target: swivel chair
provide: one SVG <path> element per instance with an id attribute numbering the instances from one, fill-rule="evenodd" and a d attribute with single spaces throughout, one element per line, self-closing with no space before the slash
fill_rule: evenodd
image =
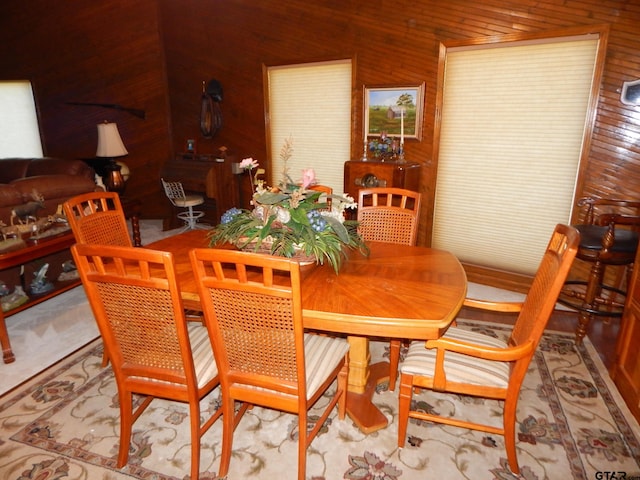
<path id="1" fill-rule="evenodd" d="M 172 204 L 177 208 L 188 209 L 177 214 L 178 218 L 182 220 L 185 224 L 182 232 L 199 228 L 204 230 L 209 226 L 198 224 L 198 220 L 204 216 L 204 212 L 195 210 L 192 208 L 204 204 L 204 199 L 201 195 L 193 194 L 186 195 L 181 182 L 168 182 L 161 178 L 164 189 L 166 195 Z"/>

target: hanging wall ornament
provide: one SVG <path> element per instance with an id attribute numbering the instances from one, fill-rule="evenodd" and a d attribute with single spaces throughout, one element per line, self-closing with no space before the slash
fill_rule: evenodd
<path id="1" fill-rule="evenodd" d="M 206 84 L 203 81 L 203 89 L 201 101 L 200 126 L 201 132 L 204 138 L 213 138 L 222 126 L 222 114 L 220 106 L 222 99 L 223 93 L 221 84 L 217 80 L 213 79 Z"/>

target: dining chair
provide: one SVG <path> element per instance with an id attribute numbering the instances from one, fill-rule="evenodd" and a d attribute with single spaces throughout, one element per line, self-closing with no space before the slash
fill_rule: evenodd
<path id="1" fill-rule="evenodd" d="M 177 181 L 167 181 L 161 179 L 165 194 L 173 206 L 186 210 L 178 213 L 177 217 L 183 221 L 185 225 L 182 232 L 199 228 L 203 229 L 210 228 L 206 225 L 199 224 L 198 220 L 204 216 L 204 212 L 195 210 L 194 207 L 203 205 L 205 201 L 202 195 L 196 194 L 185 194 L 182 183 Z"/>
<path id="2" fill-rule="evenodd" d="M 78 243 L 71 248 L 81 279 L 111 362 L 117 386 L 120 409 L 120 441 L 116 467 L 121 468 L 127 463 L 133 424 L 156 397 L 188 403 L 191 434 L 191 480 L 199 477 L 200 438 L 223 413 L 220 407 L 202 424 L 200 401 L 219 385 L 218 371 L 206 327 L 200 323 L 186 321 L 181 297 L 175 275 L 174 259 L 171 253 L 142 248 L 83 244 Z M 136 408 L 132 400 L 134 393 L 145 397 Z"/>
<path id="3" fill-rule="evenodd" d="M 580 235 L 573 226 L 557 225 L 552 235 L 525 300 L 520 303 L 508 302 L 504 303 L 467 299 L 466 306 L 499 312 L 520 312 L 508 340 L 504 341 L 484 334 L 451 326 L 441 339 L 412 342 L 407 355 L 400 367 L 398 434 L 398 447 L 404 447 L 409 418 L 429 421 L 496 434 L 504 436 L 508 462 L 512 473 L 519 475 L 519 469 L 515 444 L 516 408 L 521 386 L 536 348 L 554 308 L 577 251 Z M 412 409 L 412 394 L 417 387 L 434 391 L 503 400 L 503 413 L 502 426 L 488 425 L 457 418 L 440 416 L 435 413 Z"/>
<path id="4" fill-rule="evenodd" d="M 63 203 L 63 210 L 68 223 L 75 238 L 75 242 L 129 247 L 133 246 L 127 225 L 125 216 L 118 192 L 98 191 L 79 195 L 71 198 Z M 106 367 L 109 361 L 106 348 L 103 353 L 102 368 Z"/>
<path id="5" fill-rule="evenodd" d="M 325 195 L 320 195 L 320 199 L 327 204 L 327 210 L 331 211 L 331 203 L 332 201 L 331 196 L 333 193 L 333 189 L 329 186 L 318 184 L 307 187 L 308 191 L 309 190 L 320 192 Z"/>
<path id="6" fill-rule="evenodd" d="M 305 480 L 306 450 L 337 403 L 339 419 L 344 419 L 346 408 L 349 345 L 345 339 L 303 332 L 300 280 L 300 266 L 296 260 L 254 253 L 217 249 L 193 249 L 190 255 L 205 319 L 219 370 L 223 407 L 223 438 L 219 476 L 223 477 L 227 474 L 231 458 L 233 435 L 232 415 L 236 401 L 280 410 L 298 415 L 298 479 Z M 337 379 L 337 388 L 315 425 L 309 429 L 308 411 Z"/>
<path id="7" fill-rule="evenodd" d="M 365 241 L 375 241 L 415 246 L 417 239 L 421 196 L 419 192 L 393 187 L 378 187 L 359 190 L 358 208 L 357 219 L 359 223 L 359 232 Z M 397 378 L 402 340 L 393 339 L 390 341 L 389 358 L 390 367 L 389 374 L 389 390 L 394 391 Z"/>
<path id="8" fill-rule="evenodd" d="M 574 225 L 582 235 L 576 258 L 591 265 L 586 279 L 567 281 L 559 298 L 560 303 L 578 311 L 578 324 L 576 330 L 576 344 L 581 343 L 592 320 L 598 317 L 605 320 L 622 316 L 627 293 L 619 286 L 629 283 L 639 241 L 640 231 L 640 201 L 604 198 L 584 197 L 576 203 L 582 210 L 581 224 Z M 607 267 L 618 267 L 617 275 L 607 275 Z"/>
<path id="9" fill-rule="evenodd" d="M 63 210 L 73 234 L 78 243 L 85 243 L 120 246 L 133 246 L 127 225 L 125 215 L 121 203 L 119 195 L 115 192 L 102 191 L 83 194 L 73 197 L 63 203 Z"/>

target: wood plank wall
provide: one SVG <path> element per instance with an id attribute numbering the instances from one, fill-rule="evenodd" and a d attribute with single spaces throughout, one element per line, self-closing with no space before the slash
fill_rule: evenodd
<path id="1" fill-rule="evenodd" d="M 50 2 L 45 0 L 8 0 L 0 3 L 0 79 L 30 79 L 33 83 L 40 114 L 45 154 L 73 158 L 94 158 L 97 145 L 97 124 L 105 121 L 116 122 L 121 136 L 129 154 L 124 160 L 131 168 L 132 174 L 125 193 L 129 196 L 151 199 L 145 202 L 145 215 L 160 216 L 169 208 L 168 202 L 160 191 L 159 171 L 172 149 L 171 140 L 168 86 L 166 80 L 163 46 L 158 24 L 158 3 L 154 0 L 127 1 L 115 0 Z M 88 102 L 114 104 L 145 110 L 147 119 L 143 120 L 122 111 L 93 107 L 70 106 L 66 102 Z"/>
<path id="2" fill-rule="evenodd" d="M 159 192 L 159 171 L 164 162 L 183 147 L 187 138 L 196 138 L 198 151 L 212 154 L 221 144 L 229 147 L 240 157 L 266 158 L 262 73 L 261 65 L 342 57 L 356 58 L 355 87 L 353 92 L 352 157 L 359 158 L 362 141 L 362 85 L 427 84 L 422 139 L 406 143 L 407 159 L 423 163 L 421 189 L 426 199 L 418 242 L 425 242 L 431 223 L 435 169 L 431 162 L 439 42 L 445 40 L 537 31 L 592 24 L 609 24 L 611 28 L 606 62 L 584 190 L 578 194 L 640 198 L 640 107 L 623 105 L 619 99 L 622 82 L 640 78 L 640 4 L 635 0 L 399 0 L 392 2 L 329 0 L 235 0 L 215 1 L 189 0 L 111 0 L 52 2 L 41 0 L 4 0 L 0 4 L 0 78 L 31 78 L 34 82 L 42 116 L 46 149 L 49 154 L 82 157 L 93 156 L 96 142 L 95 124 L 104 119 L 117 122 L 130 154 L 126 160 L 133 171 L 127 195 L 146 198 L 143 215 L 150 218 L 168 214 Z M 216 77 L 223 85 L 224 129 L 212 140 L 203 139 L 198 128 L 202 82 Z M 146 121 L 120 113 L 67 107 L 66 101 L 94 101 L 119 104 L 147 110 Z"/>

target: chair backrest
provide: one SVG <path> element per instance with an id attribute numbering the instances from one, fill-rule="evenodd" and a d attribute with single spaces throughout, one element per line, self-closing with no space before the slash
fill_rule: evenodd
<path id="1" fill-rule="evenodd" d="M 308 187 L 308 190 L 316 191 L 325 194 L 324 202 L 326 202 L 327 206 L 327 210 L 331 210 L 331 205 L 332 201 L 331 196 L 333 194 L 333 190 L 331 187 L 324 185 L 316 184 Z"/>
<path id="2" fill-rule="evenodd" d="M 640 201 L 635 200 L 615 199 L 602 199 L 591 197 L 583 197 L 578 201 L 577 205 L 583 208 L 582 216 L 582 221 L 586 224 L 602 225 L 607 225 L 612 222 L 624 225 L 631 225 L 633 229 L 637 231 L 640 220 Z"/>
<path id="3" fill-rule="evenodd" d="M 558 224 L 555 228 L 539 266 L 515 324 L 508 343 L 513 346 L 531 342 L 533 347 L 532 356 L 553 311 L 559 295 L 577 252 L 581 234 L 574 227 Z M 529 362 L 529 358 L 522 367 L 526 369 Z"/>
<path id="4" fill-rule="evenodd" d="M 68 222 L 77 242 L 82 243 L 122 246 L 133 246 L 119 196 L 116 192 L 108 192 L 92 192 L 76 196 L 63 203 L 63 209 Z"/>
<path id="5" fill-rule="evenodd" d="M 162 184 L 166 195 L 172 203 L 172 204 L 176 205 L 175 202 L 176 199 L 185 199 L 185 194 L 182 183 L 176 181 L 168 182 L 163 179 L 161 179 Z"/>
<path id="6" fill-rule="evenodd" d="M 357 219 L 360 223 L 359 228 L 361 235 L 365 241 L 376 241 L 409 245 L 415 245 L 417 239 L 421 193 L 405 189 L 379 187 L 381 188 L 360 189 L 359 194 Z"/>
<path id="7" fill-rule="evenodd" d="M 304 400 L 306 396 L 304 360 L 304 341 L 300 287 L 300 268 L 298 262 L 290 259 L 253 253 L 219 249 L 195 249 L 190 252 L 193 270 L 197 280 L 202 308 L 212 342 L 223 390 L 233 382 L 234 390 L 246 388 L 255 394 L 255 387 L 265 388 Z"/>
<path id="8" fill-rule="evenodd" d="M 126 381 L 144 385 L 159 392 L 170 385 L 159 384 L 158 380 L 175 384 L 194 393 L 197 384 L 192 355 L 182 301 L 175 276 L 174 262 L 171 253 L 139 248 L 82 244 L 75 244 L 71 250 L 118 383 Z"/>

